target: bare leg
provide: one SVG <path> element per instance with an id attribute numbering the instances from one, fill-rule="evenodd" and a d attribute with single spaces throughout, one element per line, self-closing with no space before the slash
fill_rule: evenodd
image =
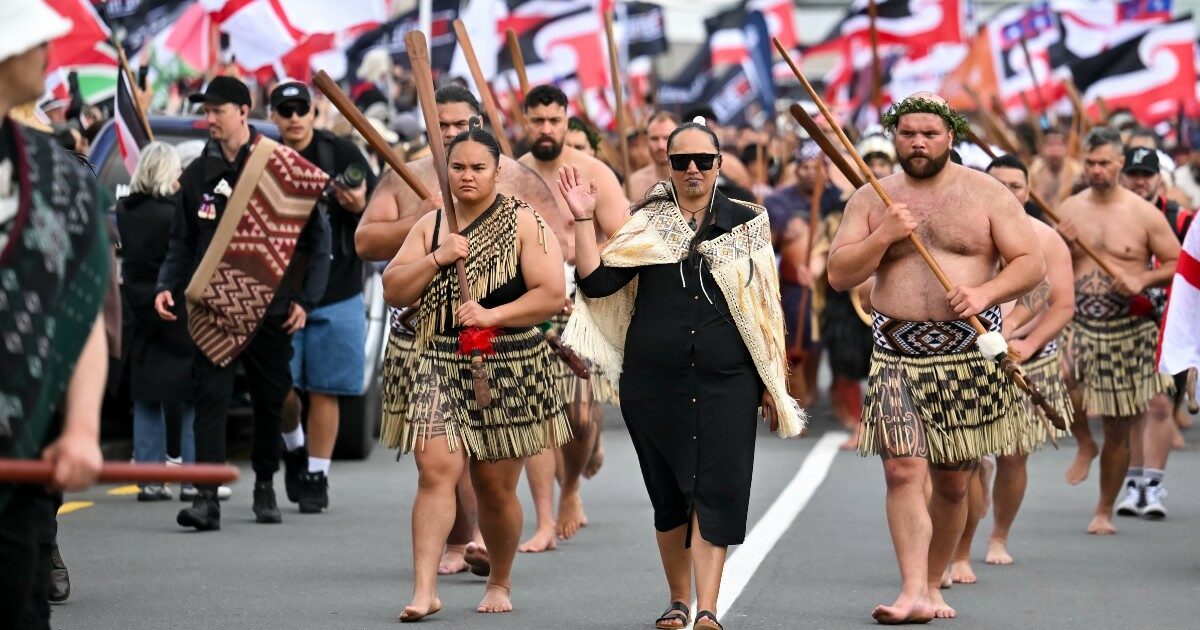
<path id="1" fill-rule="evenodd" d="M 327 459 L 331 458 L 338 432 L 340 413 L 337 395 L 333 395 L 309 392 L 309 401 L 308 430 L 307 442 L 309 453 L 311 457 Z"/>
<path id="2" fill-rule="evenodd" d="M 714 545 L 703 538 L 700 532 L 698 513 L 693 512 L 692 520 L 693 530 L 691 558 L 695 573 L 698 611 L 704 610 L 717 614 L 717 603 L 721 579 L 727 554 L 727 546 Z"/>
<path id="3" fill-rule="evenodd" d="M 1099 449 L 1091 433 L 1086 412 L 1082 405 L 1082 391 L 1075 389 L 1070 393 L 1073 411 L 1073 419 L 1071 430 L 1077 442 L 1077 450 L 1076 457 L 1066 473 L 1066 481 L 1072 485 L 1077 485 L 1083 482 L 1088 476 L 1092 460 L 1098 455 Z"/>
<path id="4" fill-rule="evenodd" d="M 511 571 L 522 526 L 522 508 L 515 491 L 524 461 L 518 457 L 490 462 L 472 461 L 470 465 L 472 481 L 478 501 L 480 528 L 487 546 L 491 564 L 491 570 L 484 596 L 476 611 L 486 613 L 511 611 L 513 607 L 510 599 Z"/>
<path id="5" fill-rule="evenodd" d="M 862 399 L 861 386 L 859 382 L 839 376 L 834 376 L 832 388 L 832 396 L 841 424 L 851 433 L 851 437 L 839 447 L 844 450 L 854 450 L 858 449 L 861 432 Z"/>
<path id="6" fill-rule="evenodd" d="M 687 525 L 682 525 L 667 532 L 656 532 L 656 539 L 660 556 L 670 593 L 670 602 L 679 601 L 690 605 L 692 589 L 692 561 L 690 549 L 685 548 L 685 544 Z M 684 627 L 681 622 L 678 627 Z"/>
<path id="7" fill-rule="evenodd" d="M 597 474 L 603 465 L 604 459 L 603 436 L 603 405 L 597 401 L 592 401 L 592 422 L 594 425 L 595 437 L 593 449 L 584 468 L 583 475 L 584 479 L 592 479 Z"/>
<path id="8" fill-rule="evenodd" d="M 1173 421 L 1173 403 L 1165 394 L 1161 394 L 1150 400 L 1145 419 L 1145 429 L 1142 446 L 1143 464 L 1146 469 L 1165 470 L 1177 428 Z M 1134 439 L 1132 433 L 1130 438 L 1131 452 L 1130 466 L 1138 465 L 1137 458 L 1138 451 L 1134 450 Z"/>
<path id="9" fill-rule="evenodd" d="M 1129 463 L 1129 437 L 1134 418 L 1116 418 L 1104 417 L 1104 442 L 1100 457 L 1100 495 L 1093 519 L 1087 528 L 1088 534 L 1106 535 L 1115 534 L 1116 530 L 1112 523 L 1112 515 L 1116 498 L 1121 489 Z"/>
<path id="10" fill-rule="evenodd" d="M 446 542 L 446 546 L 439 564 L 439 574 L 446 575 L 461 573 L 468 569 L 468 565 L 465 559 L 465 552 L 467 544 L 473 542 L 478 532 L 476 523 L 477 515 L 473 490 L 470 485 L 469 472 L 465 466 L 463 472 L 456 485 L 456 511 L 454 523 Z M 470 508 L 471 514 L 468 514 L 463 496 L 464 488 L 470 499 Z"/>
<path id="11" fill-rule="evenodd" d="M 944 470 L 932 469 L 931 474 L 933 492 L 929 505 L 929 513 L 932 527 L 928 563 L 928 578 L 929 594 L 935 608 L 935 615 L 939 618 L 954 618 L 957 612 L 945 603 L 938 588 L 944 571 L 950 560 L 961 536 L 965 524 L 968 508 L 967 502 L 968 486 L 973 470 Z"/>
<path id="12" fill-rule="evenodd" d="M 981 466 L 979 466 L 970 477 L 968 484 L 967 513 L 964 529 L 953 555 L 953 559 L 948 569 L 952 582 L 957 583 L 972 584 L 978 580 L 970 564 L 970 553 L 971 545 L 978 523 L 983 517 L 986 507 L 986 496 L 987 492 Z"/>
<path id="13" fill-rule="evenodd" d="M 1007 541 L 1010 530 L 1022 502 L 1027 485 L 1027 455 L 997 456 L 997 468 L 994 486 L 994 527 L 989 539 L 986 560 L 988 564 L 1010 565 L 1013 560 L 1007 549 Z"/>
<path id="14" fill-rule="evenodd" d="M 519 545 L 520 552 L 540 552 L 556 549 L 556 526 L 554 512 L 554 488 L 557 462 L 555 449 L 544 449 L 540 454 L 526 459 L 525 468 L 536 514 L 536 530 L 533 536 Z"/>
<path id="15" fill-rule="evenodd" d="M 571 538 L 588 523 L 580 493 L 581 477 L 595 448 L 595 443 L 599 434 L 598 427 L 592 420 L 590 415 L 594 408 L 592 404 L 590 383 L 581 382 L 577 388 L 577 400 L 569 406 L 569 416 L 575 438 L 560 448 L 561 457 L 559 509 L 557 519 L 557 536 L 565 540 Z"/>
<path id="16" fill-rule="evenodd" d="M 816 404 L 819 398 L 819 389 L 817 384 L 817 380 L 821 356 L 821 346 L 814 346 L 810 348 L 805 361 L 803 371 L 805 382 L 806 391 L 809 399 L 804 407 L 810 407 Z"/>
<path id="17" fill-rule="evenodd" d="M 418 471 L 418 492 L 413 504 L 412 515 L 414 590 L 412 601 L 400 615 L 400 620 L 416 620 L 440 610 L 441 605 L 436 588 L 439 557 L 453 523 L 455 508 L 455 485 L 466 465 L 464 451 L 450 452 L 445 435 L 427 439 L 423 449 L 416 451 L 415 455 Z"/>
<path id="18" fill-rule="evenodd" d="M 890 606 L 881 605 L 875 608 L 872 614 L 877 621 L 888 624 L 914 622 L 927 622 L 935 616 L 928 586 L 928 557 L 932 528 L 926 503 L 924 486 L 929 474 L 928 463 L 924 459 L 912 457 L 898 457 L 884 460 L 883 465 L 887 490 L 886 508 L 888 523 L 899 566 L 902 582 L 902 590 L 896 601 Z"/>

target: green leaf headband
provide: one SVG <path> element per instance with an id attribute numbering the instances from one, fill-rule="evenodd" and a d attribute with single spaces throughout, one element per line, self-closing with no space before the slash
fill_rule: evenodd
<path id="1" fill-rule="evenodd" d="M 942 118 L 957 138 L 966 138 L 970 130 L 968 122 L 960 115 L 943 103 L 919 97 L 910 97 L 898 103 L 893 104 L 883 116 L 881 122 L 884 127 L 891 131 L 895 130 L 901 117 L 906 114 L 921 113 L 935 114 Z"/>

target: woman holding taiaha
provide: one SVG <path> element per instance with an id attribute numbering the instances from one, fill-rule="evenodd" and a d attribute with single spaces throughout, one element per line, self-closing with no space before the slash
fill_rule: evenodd
<path id="1" fill-rule="evenodd" d="M 420 300 L 415 347 L 417 355 L 406 419 L 401 431 L 401 452 L 415 451 L 419 486 L 412 513 L 414 595 L 399 617 L 402 622 L 417 621 L 442 609 L 436 588 L 438 562 L 455 517 L 455 485 L 466 465 L 478 498 L 479 525 L 490 556 L 491 572 L 479 612 L 510 612 L 510 573 L 522 524 L 521 505 L 515 493 L 524 458 L 569 441 L 570 431 L 561 403 L 547 374 L 554 357 L 537 325 L 559 312 L 565 302 L 562 258 L 557 240 L 547 232 L 539 216 L 521 200 L 496 193 L 500 150 L 494 136 L 474 126 L 451 141 L 447 150 L 448 172 L 460 234 L 448 232 L 443 209 L 421 217 L 382 277 L 386 299 L 391 306 L 408 306 Z M 486 369 L 493 399 L 482 409 L 473 395 L 470 356 L 460 353 L 460 333 L 465 326 L 482 332 Z M 463 259 L 473 301 L 460 304 L 455 261 Z"/>
<path id="2" fill-rule="evenodd" d="M 721 628 L 715 613 L 727 545 L 740 544 L 745 536 L 758 409 L 783 438 L 799 434 L 805 415 L 786 390 L 786 346 L 768 215 L 758 205 L 731 201 L 714 188 L 721 160 L 718 138 L 704 124 L 694 122 L 679 126 L 667 139 L 672 179 L 656 184 L 601 253 L 597 251 L 592 222 L 597 190 L 594 183 L 583 182 L 577 168 L 563 168 L 558 185 L 575 219 L 578 298 L 563 340 L 610 374 L 620 374 L 621 407 L 654 509 L 658 545 L 670 593 L 670 604 L 654 625 L 658 628 L 681 628 L 690 624 L 693 574 L 698 606 L 696 628 Z"/>

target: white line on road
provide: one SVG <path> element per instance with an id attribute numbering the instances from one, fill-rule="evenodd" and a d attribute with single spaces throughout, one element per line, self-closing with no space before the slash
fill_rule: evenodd
<path id="1" fill-rule="evenodd" d="M 796 474 L 767 511 L 748 534 L 743 544 L 730 557 L 725 565 L 718 602 L 718 612 L 721 617 L 728 615 L 737 599 L 760 565 L 781 537 L 791 525 L 824 480 L 841 444 L 850 437 L 846 432 L 832 431 L 826 433 L 811 450 Z"/>

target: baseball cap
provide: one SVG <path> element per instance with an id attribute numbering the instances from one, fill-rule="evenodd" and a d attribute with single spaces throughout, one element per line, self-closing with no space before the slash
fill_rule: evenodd
<path id="1" fill-rule="evenodd" d="M 1133 173 L 1138 172 L 1150 174 L 1156 174 L 1160 172 L 1160 163 L 1157 151 L 1151 148 L 1132 148 L 1126 150 L 1125 157 L 1125 162 L 1122 172 L 1127 173 Z"/>
<path id="2" fill-rule="evenodd" d="M 270 98 L 270 106 L 272 110 L 276 109 L 281 104 L 291 101 L 302 101 L 307 103 L 311 103 L 311 96 L 307 88 L 304 84 L 297 81 L 288 81 L 278 85 L 271 91 Z"/>
<path id="3" fill-rule="evenodd" d="M 190 95 L 188 100 L 193 103 L 207 103 L 217 105 L 229 103 L 251 106 L 251 97 L 248 87 L 241 81 L 233 77 L 221 75 L 213 78 L 208 84 L 204 92 Z"/>

